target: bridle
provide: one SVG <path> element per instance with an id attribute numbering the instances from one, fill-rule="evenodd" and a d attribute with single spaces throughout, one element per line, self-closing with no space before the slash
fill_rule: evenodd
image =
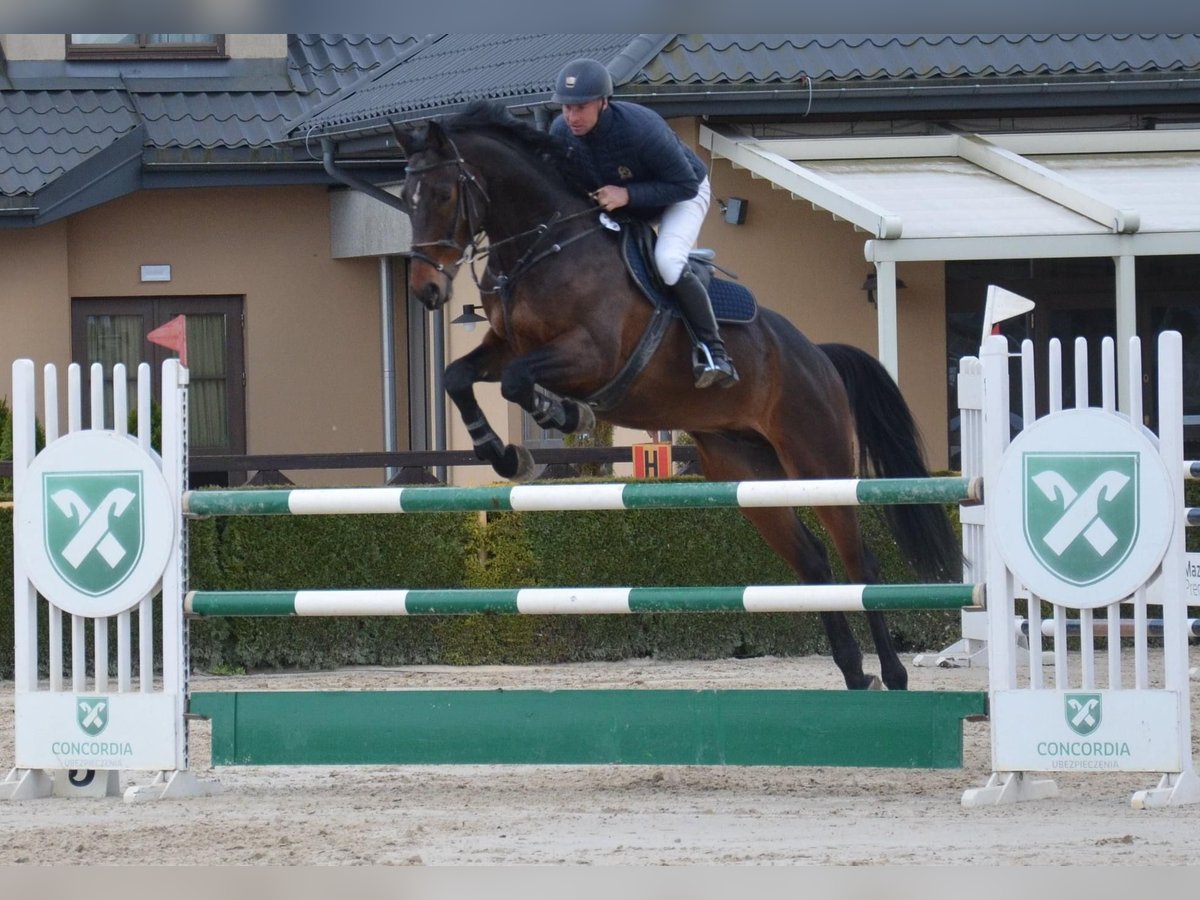
<path id="1" fill-rule="evenodd" d="M 481 293 L 507 293 L 518 276 L 543 259 L 560 252 L 564 248 L 603 226 L 597 225 L 538 251 L 541 238 L 552 229 L 582 216 L 597 214 L 596 208 L 589 208 L 565 216 L 555 213 L 550 220 L 498 241 L 490 241 L 485 248 L 481 242 L 485 233 L 468 192 L 473 188 L 478 193 L 485 209 L 491 203 L 487 191 L 462 157 L 453 141 L 446 138 L 455 156 L 415 167 L 407 166 L 405 170 L 406 178 L 449 166 L 457 168 L 456 217 L 450 222 L 447 237 L 434 241 L 412 242 L 411 257 L 424 263 L 449 279 L 463 263 L 469 263 L 474 282 Z M 527 250 L 506 274 L 491 273 L 492 287 L 484 287 L 482 278 L 473 263 L 490 255 L 495 249 L 530 236 L 534 238 Z M 459 257 L 451 263 L 440 263 L 420 248 L 443 247 L 458 251 Z M 454 239 L 464 219 L 471 239 L 465 246 Z"/>
<path id="2" fill-rule="evenodd" d="M 451 143 L 455 158 L 439 160 L 419 167 L 406 166 L 405 172 L 406 178 L 449 166 L 456 166 L 458 187 L 456 199 L 456 214 L 450 223 L 447 236 L 441 240 L 412 243 L 412 257 L 425 263 L 441 274 L 451 277 L 464 262 L 469 262 L 481 254 L 480 242 L 483 231 L 474 214 L 468 191 L 473 187 L 479 194 L 485 207 L 490 202 L 485 188 L 468 168 L 455 146 Z M 440 247 L 449 248 L 459 253 L 458 259 L 448 264 L 438 261 L 419 249 L 424 247 Z M 465 219 L 470 240 L 468 244 L 460 244 L 455 239 L 460 223 Z"/>

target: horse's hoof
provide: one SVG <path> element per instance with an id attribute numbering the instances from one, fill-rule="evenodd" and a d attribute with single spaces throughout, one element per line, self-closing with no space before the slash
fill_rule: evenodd
<path id="1" fill-rule="evenodd" d="M 509 449 L 513 450 L 516 460 L 516 465 L 513 474 L 509 475 L 510 480 L 522 483 L 532 481 L 543 471 L 545 467 L 536 465 L 529 450 L 521 445 L 512 445 Z"/>
<path id="2" fill-rule="evenodd" d="M 572 433 L 583 436 L 589 435 L 594 431 L 596 424 L 596 419 L 592 408 L 586 403 L 577 402 L 575 405 L 577 412 L 577 421 Z"/>
<path id="3" fill-rule="evenodd" d="M 521 453 L 524 452 L 528 456 L 528 451 L 523 447 L 515 445 L 507 445 L 501 453 L 499 459 L 493 462 L 493 470 L 502 478 L 515 481 L 522 465 Z"/>

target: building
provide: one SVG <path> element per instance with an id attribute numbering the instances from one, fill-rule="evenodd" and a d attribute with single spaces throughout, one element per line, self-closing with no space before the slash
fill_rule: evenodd
<path id="1" fill-rule="evenodd" d="M 542 125 L 555 113 L 548 100 L 557 69 L 573 57 L 592 56 L 610 67 L 619 97 L 652 105 L 709 164 L 716 199 L 701 238 L 769 306 L 786 314 L 813 339 L 852 342 L 877 354 L 892 369 L 916 413 L 934 466 L 956 465 L 954 376 L 957 358 L 979 346 L 986 286 L 995 283 L 1037 301 L 1035 313 L 1003 324 L 1005 334 L 1037 343 L 1105 334 L 1150 336 L 1168 326 L 1184 331 L 1186 359 L 1200 357 L 1200 35 L 446 35 L 214 35 L 207 59 L 155 58 L 162 47 L 77 46 L 65 36 L 2 36 L 6 80 L 1 86 L 0 261 L 5 319 L 29 324 L 0 332 L 1 358 L 28 355 L 55 362 L 90 359 L 86 320 L 107 315 L 111 303 L 157 302 L 160 316 L 204 299 L 232 357 L 238 322 L 211 305 L 221 299 L 246 316 L 241 336 L 245 453 L 439 447 L 438 361 L 469 351 L 480 335 L 450 323 L 475 297 L 469 275 L 459 275 L 454 309 L 429 315 L 404 302 L 405 221 L 389 207 L 341 186 L 322 169 L 318 147 L 327 142 L 334 176 L 386 185 L 401 177 L 392 126 L 452 112 L 471 99 L 494 98 Z M 485 386 L 480 393 L 492 421 L 529 440 L 549 439 Z M 1185 409 L 1200 424 L 1200 364 L 1186 374 Z M 140 265 L 172 265 L 172 283 L 141 282 Z M 466 450 L 471 442 L 451 414 L 445 445 Z M 490 471 L 466 467 L 451 471 L 456 482 L 489 480 Z M 15 155 L 36 138 L 44 143 L 36 165 Z"/>

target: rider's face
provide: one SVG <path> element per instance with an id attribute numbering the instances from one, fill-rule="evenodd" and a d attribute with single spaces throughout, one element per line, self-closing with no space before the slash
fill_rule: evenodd
<path id="1" fill-rule="evenodd" d="M 590 132 L 597 124 L 600 115 L 607 103 L 607 99 L 599 98 L 584 103 L 574 104 L 564 104 L 562 108 L 563 119 L 571 133 L 576 136 L 582 136 Z"/>

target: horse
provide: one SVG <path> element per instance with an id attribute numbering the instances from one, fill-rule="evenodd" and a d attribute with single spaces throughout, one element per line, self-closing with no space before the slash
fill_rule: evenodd
<path id="1" fill-rule="evenodd" d="M 502 442 L 478 405 L 474 384 L 499 381 L 502 397 L 529 412 L 537 423 L 567 433 L 588 431 L 595 423 L 593 405 L 613 424 L 644 430 L 683 430 L 694 439 L 702 474 L 711 481 L 842 478 L 870 470 L 882 477 L 929 476 L 914 418 L 891 375 L 869 353 L 844 344 L 814 344 L 783 316 L 764 307 L 749 325 L 722 328 L 742 379 L 729 389 L 697 389 L 693 384 L 690 341 L 678 319 L 670 323 L 660 345 L 639 371 L 629 368 L 655 311 L 627 272 L 617 242 L 588 195 L 589 186 L 558 140 L 493 104 L 478 103 L 453 116 L 395 128 L 407 164 L 399 201 L 411 219 L 410 294 L 432 311 L 450 301 L 455 275 L 466 264 L 475 276 L 489 328 L 478 347 L 447 366 L 443 384 L 472 438 L 476 455 L 504 479 L 528 480 L 534 468 L 527 448 Z M 957 581 L 962 557 L 946 512 L 939 504 L 889 507 L 888 520 L 903 555 L 924 580 Z M 803 582 L 832 584 L 833 574 L 826 546 L 791 508 L 752 508 L 740 511 Z M 864 544 L 855 508 L 826 506 L 815 509 L 852 583 L 878 583 L 879 560 Z M 878 676 L 864 674 L 862 653 L 844 612 L 819 613 L 836 663 L 850 689 L 880 688 Z M 866 612 L 886 688 L 904 690 L 908 681 L 882 612 Z"/>

